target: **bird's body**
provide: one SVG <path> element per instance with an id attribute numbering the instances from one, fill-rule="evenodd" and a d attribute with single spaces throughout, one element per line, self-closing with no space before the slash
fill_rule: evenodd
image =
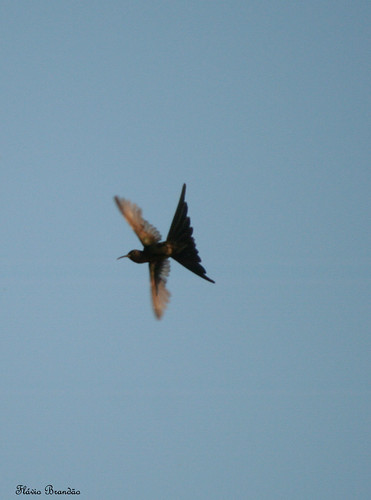
<path id="1" fill-rule="evenodd" d="M 206 280 L 215 283 L 206 274 L 205 268 L 200 264 L 201 260 L 192 237 L 193 229 L 190 224 L 190 219 L 187 215 L 188 207 L 184 200 L 185 196 L 186 185 L 184 184 L 178 205 L 166 240 L 162 242 L 160 233 L 142 217 L 142 211 L 138 206 L 122 198 L 115 197 L 116 204 L 129 224 L 135 232 L 143 245 L 143 250 L 133 250 L 123 257 L 127 257 L 137 263 L 149 263 L 152 300 L 155 314 L 157 318 L 161 317 L 169 300 L 170 294 L 166 288 L 167 277 L 170 271 L 169 257 L 171 257 L 191 271 Z"/>

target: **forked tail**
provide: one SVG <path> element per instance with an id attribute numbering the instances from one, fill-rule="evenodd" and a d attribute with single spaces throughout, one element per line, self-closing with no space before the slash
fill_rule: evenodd
<path id="1" fill-rule="evenodd" d="M 184 183 L 178 205 L 167 237 L 167 241 L 173 244 L 175 250 L 171 257 L 173 258 L 179 263 L 197 275 L 210 282 L 216 283 L 206 275 L 206 271 L 200 263 L 201 259 L 198 254 L 194 239 L 192 236 L 193 230 L 190 224 L 190 219 L 187 215 L 188 209 L 187 203 L 184 201 L 185 197 L 186 186 Z"/>

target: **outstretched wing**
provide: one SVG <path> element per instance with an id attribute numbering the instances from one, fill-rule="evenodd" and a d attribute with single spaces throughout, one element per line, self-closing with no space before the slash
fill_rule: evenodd
<path id="1" fill-rule="evenodd" d="M 165 309 L 170 298 L 170 292 L 166 288 L 167 277 L 168 277 L 170 270 L 170 263 L 168 258 L 163 260 L 149 263 L 150 279 L 152 301 L 154 312 L 158 320 L 161 318 Z"/>
<path id="2" fill-rule="evenodd" d="M 151 244 L 159 242 L 161 239 L 161 235 L 157 229 L 142 218 L 142 210 L 135 204 L 126 199 L 115 196 L 115 201 L 119 209 L 140 240 L 144 247 Z"/>

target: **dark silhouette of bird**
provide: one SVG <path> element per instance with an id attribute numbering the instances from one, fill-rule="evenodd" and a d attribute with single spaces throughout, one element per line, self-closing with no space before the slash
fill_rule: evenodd
<path id="1" fill-rule="evenodd" d="M 127 257 L 135 263 L 149 263 L 151 293 L 154 312 L 157 318 L 161 318 L 169 300 L 170 292 L 165 288 L 170 269 L 169 256 L 179 263 L 202 278 L 210 282 L 215 283 L 212 279 L 207 276 L 204 267 L 200 264 L 201 260 L 192 235 L 193 229 L 190 224 L 190 219 L 187 215 L 188 207 L 185 198 L 186 185 L 184 184 L 175 214 L 165 241 L 160 242 L 161 238 L 159 231 L 142 217 L 142 210 L 135 204 L 123 198 L 115 197 L 114 199 L 119 209 L 144 246 L 143 250 L 132 250 L 127 254 L 117 259 Z"/>

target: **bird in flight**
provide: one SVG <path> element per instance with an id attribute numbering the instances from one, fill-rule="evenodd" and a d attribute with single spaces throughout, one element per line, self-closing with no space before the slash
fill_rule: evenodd
<path id="1" fill-rule="evenodd" d="M 201 260 L 192 235 L 193 229 L 190 224 L 190 219 L 187 215 L 188 208 L 185 198 L 186 185 L 184 183 L 176 211 L 166 239 L 162 243 L 159 231 L 142 217 L 142 210 L 135 204 L 126 199 L 115 196 L 114 199 L 119 209 L 144 246 L 143 250 L 132 250 L 127 254 L 117 259 L 127 257 L 135 263 L 149 263 L 151 294 L 154 313 L 157 318 L 161 318 L 169 301 L 170 293 L 165 287 L 170 270 L 169 256 L 188 269 L 209 282 L 216 283 L 207 276 L 204 267 L 200 264 Z"/>

